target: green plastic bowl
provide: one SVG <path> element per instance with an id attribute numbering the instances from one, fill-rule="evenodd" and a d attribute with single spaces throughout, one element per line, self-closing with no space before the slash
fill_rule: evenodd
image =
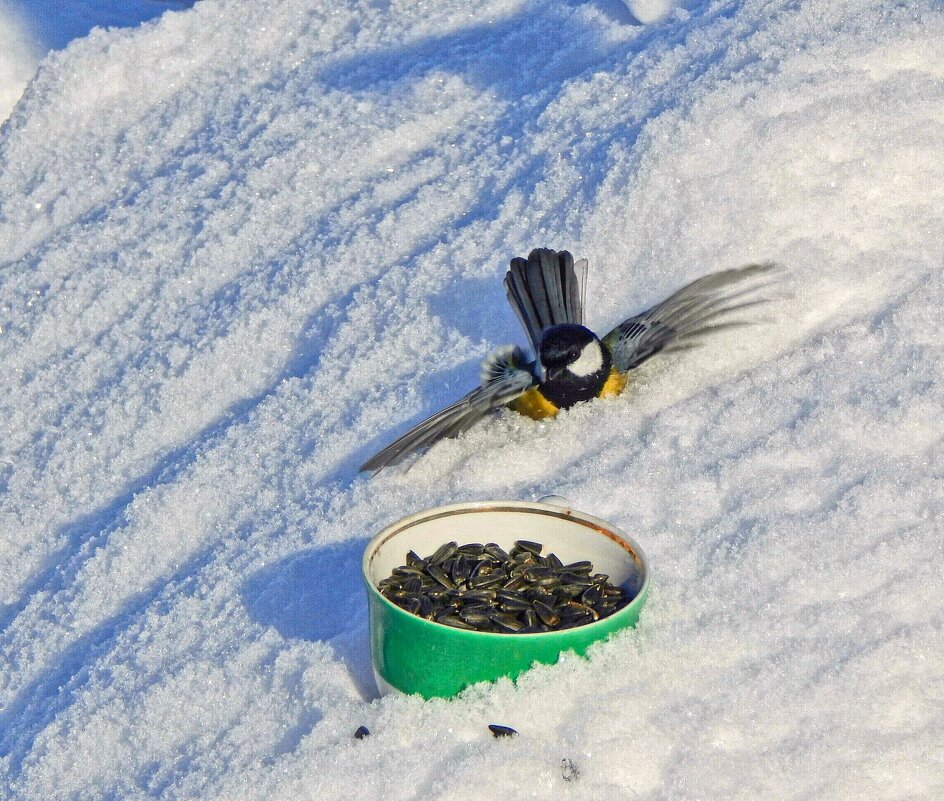
<path id="1" fill-rule="evenodd" d="M 647 560 L 638 544 L 614 526 L 602 520 L 563 507 L 540 503 L 494 501 L 456 504 L 427 510 L 403 519 L 384 529 L 367 545 L 362 562 L 369 603 L 371 657 L 379 690 L 383 693 L 394 691 L 426 697 L 451 697 L 472 684 L 506 676 L 513 679 L 536 663 L 555 664 L 561 653 L 570 650 L 582 655 L 592 643 L 606 638 L 613 632 L 636 624 L 648 591 L 649 571 Z M 545 554 L 553 552 L 565 563 L 590 559 L 595 572 L 608 574 L 612 583 L 622 586 L 633 600 L 618 612 L 596 622 L 552 633 L 506 634 L 469 631 L 429 621 L 405 611 L 382 596 L 376 585 L 405 561 L 409 549 L 425 557 L 447 542 L 494 542 L 508 550 L 518 538 L 543 543 Z"/>

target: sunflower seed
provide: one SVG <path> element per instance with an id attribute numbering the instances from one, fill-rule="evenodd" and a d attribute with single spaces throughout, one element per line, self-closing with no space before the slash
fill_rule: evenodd
<path id="1" fill-rule="evenodd" d="M 428 560 L 430 564 L 440 564 L 452 556 L 458 548 L 457 543 L 453 541 L 441 546 Z"/>
<path id="2" fill-rule="evenodd" d="M 501 630 L 512 632 L 519 632 L 525 625 L 518 619 L 517 615 L 503 612 L 492 613 L 491 618 L 492 622 Z"/>
<path id="3" fill-rule="evenodd" d="M 492 605 L 496 601 L 497 593 L 492 589 L 478 589 L 476 590 L 468 590 L 462 593 L 463 600 L 467 602 L 484 602 Z"/>
<path id="4" fill-rule="evenodd" d="M 541 621 L 552 628 L 560 622 L 560 615 L 555 612 L 554 609 L 546 604 L 536 600 L 534 604 L 534 609 Z"/>
<path id="5" fill-rule="evenodd" d="M 555 577 L 554 570 L 548 566 L 535 565 L 526 569 L 524 573 L 526 580 L 531 581 L 535 581 L 540 578 L 549 577 Z"/>
<path id="6" fill-rule="evenodd" d="M 402 607 L 411 614 L 420 615 L 422 608 L 422 603 L 419 596 L 413 595 L 403 600 Z"/>
<path id="7" fill-rule="evenodd" d="M 457 616 L 453 615 L 447 615 L 436 620 L 437 622 L 457 628 L 468 630 L 476 630 L 476 627 L 466 622 Z"/>
<path id="8" fill-rule="evenodd" d="M 457 585 L 469 579 L 475 562 L 461 553 L 454 560 L 451 571 L 451 575 L 453 580 Z"/>
<path id="9" fill-rule="evenodd" d="M 427 618 L 431 618 L 434 608 L 432 599 L 426 595 L 419 596 L 420 607 L 418 613 L 422 617 Z"/>
<path id="10" fill-rule="evenodd" d="M 465 622 L 477 628 L 483 627 L 491 622 L 491 611 L 489 607 L 477 606 L 478 607 L 463 608 L 459 610 L 458 615 Z"/>
<path id="11" fill-rule="evenodd" d="M 521 589 L 527 585 L 526 579 L 519 575 L 513 577 L 502 585 L 503 589 L 511 591 L 516 591 Z"/>
<path id="12" fill-rule="evenodd" d="M 484 546 L 484 551 L 487 555 L 500 562 L 507 562 L 510 558 L 507 552 L 495 543 L 489 543 Z"/>
<path id="13" fill-rule="evenodd" d="M 410 564 L 395 568 L 392 572 L 393 576 L 404 577 L 409 577 L 414 576 L 421 577 L 425 575 L 425 571 L 417 564 Z"/>
<path id="14" fill-rule="evenodd" d="M 599 614 L 592 608 L 575 601 L 568 601 L 561 609 L 582 616 L 590 616 L 595 620 L 599 619 Z"/>
<path id="15" fill-rule="evenodd" d="M 592 570 L 592 562 L 584 560 L 562 566 L 565 571 L 577 573 L 589 574 Z"/>
<path id="16" fill-rule="evenodd" d="M 508 578 L 504 571 L 498 570 L 493 572 L 472 577 L 468 581 L 468 586 L 472 589 L 480 589 L 501 584 Z"/>
<path id="17" fill-rule="evenodd" d="M 513 552 L 516 550 L 520 550 L 527 551 L 535 555 L 539 555 L 543 548 L 542 544 L 536 542 L 524 540 L 519 540 L 514 543 Z"/>
<path id="18" fill-rule="evenodd" d="M 592 578 L 585 574 L 567 571 L 558 574 L 561 583 L 566 585 L 589 586 L 593 584 Z"/>
<path id="19" fill-rule="evenodd" d="M 589 606 L 594 606 L 602 599 L 602 588 L 597 584 L 593 584 L 580 595 L 581 602 Z"/>
<path id="20" fill-rule="evenodd" d="M 440 584 L 448 589 L 454 589 L 455 585 L 442 569 L 437 565 L 431 563 L 428 568 L 429 575 L 435 579 Z"/>

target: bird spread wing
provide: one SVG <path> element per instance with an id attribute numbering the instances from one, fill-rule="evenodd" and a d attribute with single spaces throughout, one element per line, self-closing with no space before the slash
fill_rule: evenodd
<path id="1" fill-rule="evenodd" d="M 371 458 L 361 466 L 360 471 L 375 471 L 399 462 L 413 451 L 427 448 L 440 439 L 455 436 L 469 428 L 490 411 L 508 403 L 521 395 L 537 382 L 532 371 L 534 367 L 527 362 L 520 348 L 508 345 L 493 352 L 482 364 L 482 384 L 459 400 L 420 423 Z"/>
<path id="2" fill-rule="evenodd" d="M 696 346 L 702 337 L 736 326 L 749 324 L 745 321 L 733 318 L 732 313 L 763 303 L 767 300 L 756 293 L 767 284 L 758 280 L 777 268 L 771 262 L 711 273 L 683 287 L 663 301 L 640 314 L 628 319 L 609 332 L 602 340 L 611 352 L 615 368 L 623 372 L 633 369 L 657 353 L 686 349 Z"/>
<path id="3" fill-rule="evenodd" d="M 541 332 L 549 326 L 564 323 L 582 324 L 586 283 L 587 261 L 583 259 L 575 263 L 571 254 L 565 250 L 559 252 L 549 249 L 533 249 L 527 260 L 519 257 L 512 259 L 504 282 L 509 302 L 524 327 L 534 352 L 537 353 Z"/>

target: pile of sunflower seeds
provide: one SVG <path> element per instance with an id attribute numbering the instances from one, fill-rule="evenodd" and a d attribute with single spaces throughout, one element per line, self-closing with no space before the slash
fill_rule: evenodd
<path id="1" fill-rule="evenodd" d="M 610 583 L 606 574 L 595 574 L 589 560 L 564 565 L 553 552 L 541 557 L 543 546 L 539 543 L 519 539 L 509 553 L 494 543 L 460 545 L 450 541 L 426 559 L 408 551 L 405 564 L 393 570 L 391 576 L 379 582 L 378 589 L 390 601 L 411 613 L 432 621 L 463 629 L 497 633 L 539 633 L 576 627 L 607 617 L 628 604 L 630 599 L 623 589 Z"/>

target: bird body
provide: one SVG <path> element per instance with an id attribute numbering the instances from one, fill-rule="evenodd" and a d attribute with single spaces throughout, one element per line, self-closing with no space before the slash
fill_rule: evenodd
<path id="1" fill-rule="evenodd" d="M 360 470 L 377 470 L 396 463 L 413 451 L 424 449 L 440 439 L 463 432 L 493 409 L 505 406 L 534 419 L 548 418 L 578 403 L 619 394 L 627 384 L 629 372 L 656 354 L 697 347 L 704 336 L 745 322 L 729 315 L 765 301 L 755 293 L 760 288 L 755 279 L 772 269 L 772 264 L 755 264 L 709 274 L 685 286 L 660 303 L 624 321 L 601 338 L 583 324 L 587 264 L 585 259 L 575 263 L 569 252 L 535 248 L 527 259 L 513 258 L 504 281 L 508 300 L 524 327 L 534 358 L 530 360 L 519 346 L 502 346 L 488 355 L 481 365 L 481 385 L 459 400 L 415 426 L 366 462 Z"/>
<path id="2" fill-rule="evenodd" d="M 546 396 L 539 387 L 531 387 L 514 400 L 507 404 L 509 408 L 521 414 L 537 420 L 556 416 L 562 407 L 557 405 Z M 603 398 L 613 397 L 620 394 L 626 386 L 629 376 L 611 368 L 596 396 Z"/>

